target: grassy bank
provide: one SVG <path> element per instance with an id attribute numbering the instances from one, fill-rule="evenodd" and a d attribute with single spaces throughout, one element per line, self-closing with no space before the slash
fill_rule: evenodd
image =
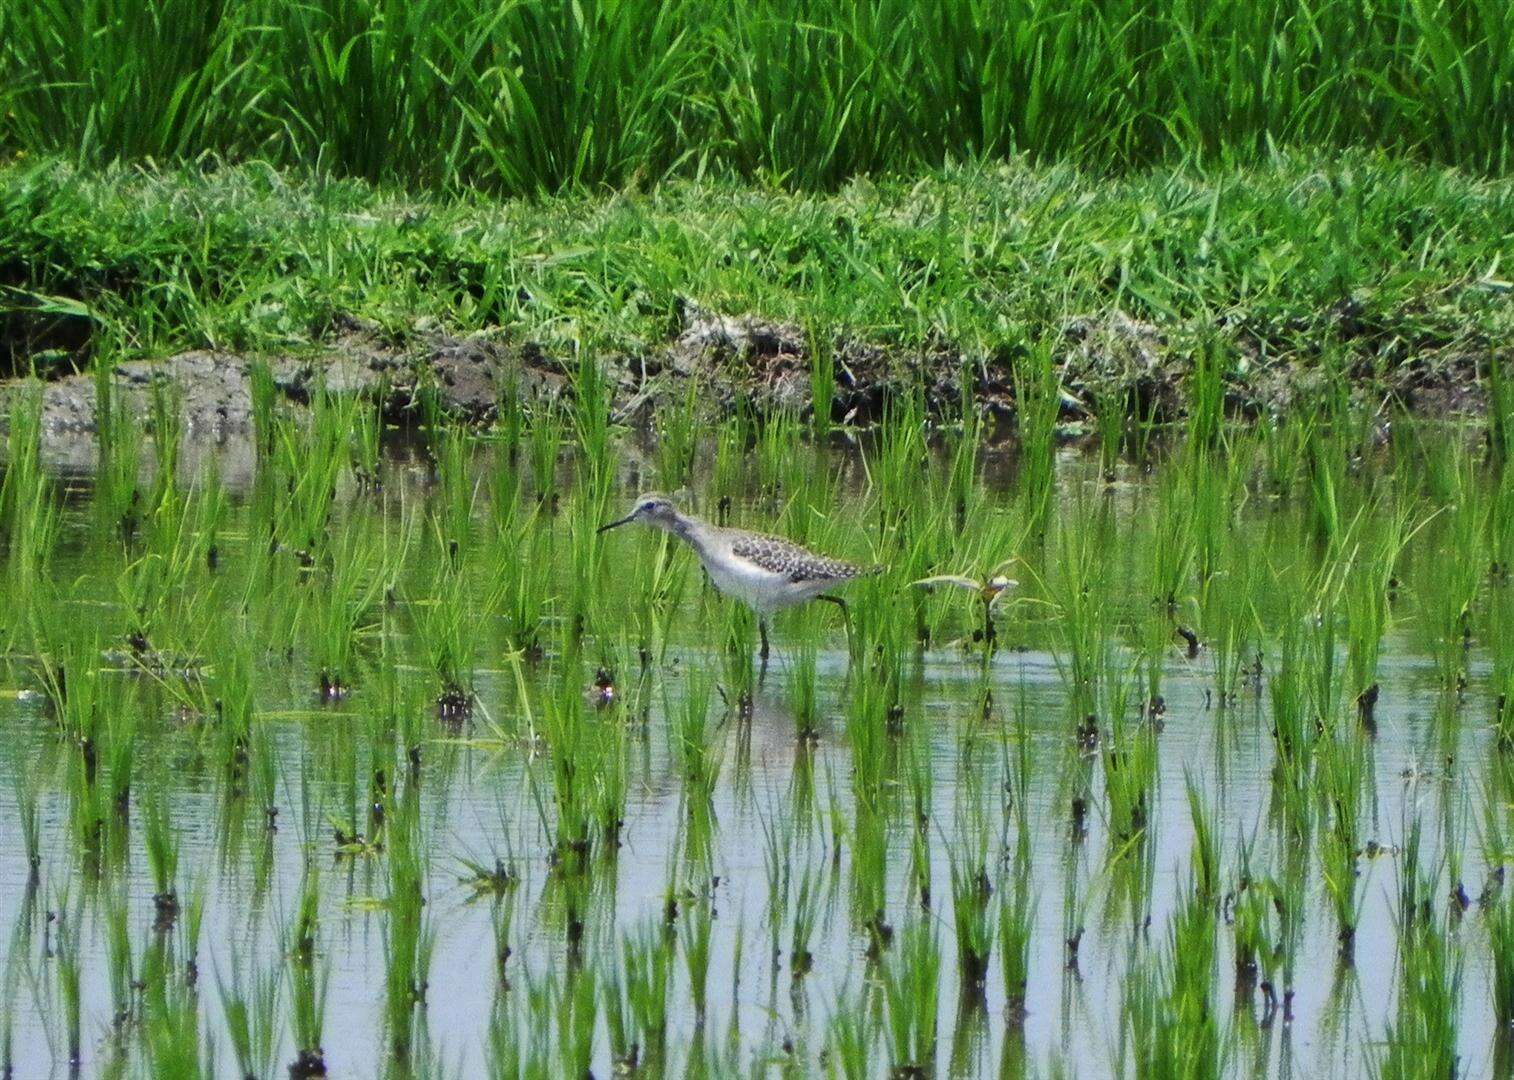
<path id="1" fill-rule="evenodd" d="M 549 357 L 567 357 L 580 344 L 635 363 L 657 355 L 680 331 L 683 300 L 726 314 L 752 313 L 795 327 L 801 341 L 838 339 L 869 346 L 894 373 L 929 361 L 953 375 L 958 362 L 1009 377 L 1008 361 L 1030 342 L 1051 340 L 1074 385 L 1084 376 L 1153 377 L 1152 365 L 1181 377 L 1198 345 L 1219 343 L 1231 392 L 1266 399 L 1322 372 L 1403 390 L 1468 382 L 1510 339 L 1512 312 L 1505 255 L 1514 236 L 1514 184 L 1362 154 L 1328 164 L 1287 156 L 1249 169 L 1155 171 L 1109 181 L 1061 165 L 952 168 L 909 184 L 857 181 L 830 195 L 678 181 L 644 195 L 572 196 L 537 202 L 403 195 L 354 182 L 316 182 L 255 165 L 211 172 L 78 169 L 57 161 L 0 168 L 0 272 L 11 350 L 19 367 L 87 333 L 94 354 L 109 360 L 201 347 L 264 353 L 316 349 L 347 314 L 373 321 L 399 339 L 428 324 L 540 343 Z M 1142 328 L 1133 345 L 1067 335 L 1079 316 L 1105 321 L 1114 312 Z"/>
<path id="2" fill-rule="evenodd" d="M 85 161 L 193 159 L 204 153 L 309 165 L 371 180 L 463 184 L 515 194 L 704 173 L 781 179 L 800 187 L 831 186 L 860 172 L 906 172 L 1021 153 L 1108 169 L 1185 159 L 1254 160 L 1274 145 L 1380 147 L 1493 173 L 1508 169 L 1514 137 L 1514 11 L 1496 0 L 1321 0 L 1152 5 L 1135 0 L 823 0 L 515 0 L 316 0 L 145 0 L 2 0 L 0 24 L 0 147 L 75 155 Z"/>

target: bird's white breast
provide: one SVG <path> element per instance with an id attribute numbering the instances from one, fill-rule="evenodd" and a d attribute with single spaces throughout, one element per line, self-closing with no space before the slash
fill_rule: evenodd
<path id="1" fill-rule="evenodd" d="M 723 557 L 708 558 L 705 562 L 711 581 L 721 593 L 740 600 L 762 612 L 783 604 L 789 584 L 785 576 L 766 571 L 752 563 L 727 554 Z"/>

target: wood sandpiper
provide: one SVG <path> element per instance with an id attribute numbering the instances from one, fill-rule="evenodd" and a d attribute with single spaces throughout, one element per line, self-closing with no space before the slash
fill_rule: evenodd
<path id="1" fill-rule="evenodd" d="M 672 500 L 663 495 L 649 494 L 639 497 L 629 515 L 600 527 L 599 533 L 636 521 L 665 531 L 688 543 L 696 552 L 717 591 L 746 603 L 758 616 L 762 660 L 769 658 L 767 616 L 777 610 L 816 599 L 836 604 L 846 611 L 845 601 L 827 591 L 879 570 L 819 555 L 787 539 L 745 530 L 718 526 L 682 512 Z"/>

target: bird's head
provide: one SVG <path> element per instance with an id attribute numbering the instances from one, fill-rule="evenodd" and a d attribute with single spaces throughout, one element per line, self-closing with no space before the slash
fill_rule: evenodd
<path id="1" fill-rule="evenodd" d="M 648 493 L 637 498 L 630 513 L 623 517 L 600 527 L 599 532 L 604 532 L 628 523 L 639 522 L 667 530 L 673 528 L 680 515 L 677 506 L 669 497 L 654 493 Z"/>

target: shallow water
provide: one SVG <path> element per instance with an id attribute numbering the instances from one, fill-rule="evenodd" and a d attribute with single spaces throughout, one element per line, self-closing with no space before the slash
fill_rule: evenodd
<path id="1" fill-rule="evenodd" d="M 518 678 L 534 698 L 563 678 L 552 643 L 544 659 L 512 662 L 496 625 L 474 626 L 476 712 L 459 724 L 434 719 L 432 677 L 413 639 L 412 612 L 435 559 L 401 522 L 437 496 L 413 458 L 395 457 L 383 497 L 343 490 L 337 512 L 406 543 L 402 588 L 382 626 L 388 653 L 367 642 L 365 675 L 345 702 L 318 704 L 309 660 L 271 638 L 251 641 L 256 705 L 280 766 L 277 830 L 264 829 L 262 809 L 229 792 L 214 755 L 213 718 L 185 715 L 166 674 L 146 675 L 118 656 L 120 544 L 102 536 L 86 480 L 72 479 L 51 579 L 66 584 L 72 631 L 95 623 L 140 722 L 135 790 L 160 785 L 180 839 L 179 894 L 204 893 L 197 962 L 202 1041 L 218 1043 L 220 1072 L 233 1069 L 217 987 L 240 971 L 280 970 L 307 863 L 320 869 L 319 957 L 330 968 L 323 1045 L 332 1076 L 399 1074 L 385 1029 L 387 854 L 340 852 L 332 831 L 368 794 L 373 763 L 394 763 L 393 750 L 375 750 L 374 720 L 397 707 L 424 715 L 424 758 L 416 776 L 427 865 L 425 917 L 436 934 L 411 1071 L 472 1077 L 486 1072 L 489 1020 L 571 968 L 564 894 L 583 888 L 584 964 L 608 972 L 624 932 L 662 924 L 670 882 L 689 884 L 687 866 L 708 865 L 714 918 L 707 1018 L 696 1025 L 682 962 L 673 967 L 669 1071 L 682 1070 L 690 1047 L 735 1042 L 742 1069 L 820 1071 L 837 1001 L 857 999 L 876 974 L 851 897 L 851 768 L 843 717 L 856 680 L 842 623 L 830 611 L 778 620 L 775 658 L 754 685 L 749 716 L 725 712 L 709 864 L 689 860 L 681 776 L 670 750 L 668 714 L 679 709 L 692 670 L 729 684 L 729 662 L 718 643 L 726 610 L 678 550 L 684 585 L 665 654 L 644 676 L 617 671 L 623 703 L 593 715 L 595 723 L 625 725 L 628 790 L 620 850 L 593 856 L 577 887 L 553 872 L 544 747 L 526 733 Z M 908 747 L 929 761 L 931 924 L 943 948 L 936 1061 L 943 1075 L 1133 1072 L 1122 997 L 1128 971 L 1163 954 L 1169 919 L 1190 881 L 1194 837 L 1186 783 L 1217 810 L 1222 891 L 1234 889 L 1243 843 L 1255 873 L 1279 872 L 1291 843 L 1272 815 L 1274 750 L 1267 679 L 1217 708 L 1211 647 L 1190 661 L 1176 636 L 1162 651 L 1165 713 L 1157 739 L 1157 780 L 1138 856 L 1108 834 L 1102 761 L 1075 743 L 1058 621 L 1030 580 L 1001 616 L 999 647 L 984 670 L 976 647 L 942 640 L 906 663 L 894 785 L 903 793 Z M 1482 642 L 1468 655 L 1469 683 L 1459 703 L 1445 688 L 1425 610 L 1455 543 L 1441 518 L 1428 514 L 1399 561 L 1401 584 L 1384 650 L 1361 833 L 1385 850 L 1359 859 L 1361 908 L 1352 965 L 1339 961 L 1335 923 L 1312 852 L 1290 1013 L 1264 1025 L 1260 994 L 1233 991 L 1233 936 L 1225 918 L 1217 926 L 1213 996 L 1227 1075 L 1356 1076 L 1373 1066 L 1396 1012 L 1398 872 L 1411 821 L 1422 822 L 1424 865 L 1438 871 L 1432 899 L 1463 959 L 1457 1041 L 1463 1075 L 1493 1075 L 1497 1048 L 1483 920 L 1476 905 L 1461 919 L 1447 913 L 1446 836 L 1461 849 L 1460 879 L 1475 898 L 1488 874 L 1477 838 L 1493 744 Z M 136 1041 L 113 1028 L 106 900 L 123 895 L 137 964 L 158 940 L 139 796 L 133 803 L 128 855 L 100 870 L 80 853 L 71 822 L 67 760 L 78 750 L 60 738 L 32 657 L 18 655 L 0 676 L 0 926 L 14 927 L 7 1006 L 17 1077 L 69 1074 L 47 912 L 66 910 L 79 926 L 83 992 L 83 1076 L 152 1070 Z M 965 792 L 979 791 L 988 809 L 996 865 L 1011 834 L 1006 768 L 1020 737 L 1028 739 L 1030 852 L 1036 912 L 1024 1019 L 1009 1018 L 996 956 L 981 1005 L 961 1000 L 954 968 L 950 850 Z M 1142 517 L 1161 479 L 1127 466 L 1111 487 L 1085 456 L 1063 457 L 1051 534 L 1091 507 L 1107 507 L 1119 543 L 1107 553 L 1116 608 L 1127 615 L 1151 607 L 1134 566 L 1156 542 Z M 792 832 L 789 867 L 819 887 L 810 973 L 792 972 L 789 917 L 775 931 L 768 914 L 770 837 Z M 1236 533 L 1259 562 L 1310 558 L 1294 527 L 1303 511 L 1258 500 L 1238 511 Z M 217 573 L 234 580 L 259 559 L 252 474 L 234 476 Z M 802 617 L 822 625 L 815 663 L 821 734 L 812 750 L 797 742 L 791 687 Z M 889 829 L 887 921 L 899 928 L 922 906 L 909 881 L 913 830 L 901 813 Z M 212 618 L 243 617 L 249 635 L 280 624 L 271 606 L 298 594 L 272 587 L 220 592 Z M 625 529 L 610 540 L 602 588 L 627 585 L 656 539 Z M 30 879 L 18 807 L 28 777 L 38 777 L 42 873 Z M 460 859 L 491 865 L 498 858 L 516 868 L 520 882 L 501 897 L 477 894 Z M 941 639 L 971 629 L 968 604 L 936 600 L 929 609 Z M 842 453 L 842 512 L 867 521 L 863 494 Z M 496 905 L 514 905 L 503 986 L 496 957 Z M 1078 775 L 1088 783 L 1087 835 L 1075 836 L 1070 807 Z M 559 585 L 572 528 L 566 511 L 551 520 Z M 1058 547 L 1048 539 L 1030 559 L 1045 584 L 1057 574 Z M 602 1015 L 592 1061 L 595 1076 L 613 1071 Z M 284 1018 L 273 1071 L 282 1075 L 296 1048 Z M 640 485 L 635 462 L 617 480 L 615 507 Z M 589 629 L 609 626 L 616 600 L 601 596 Z M 481 552 L 465 555 L 478 582 L 496 572 Z M 765 502 L 737 503 L 737 519 L 761 522 Z M 584 647 L 588 658 L 617 656 L 613 641 Z M 994 466 L 984 473 L 990 488 L 1014 487 Z M 1132 657 L 1130 634 L 1118 634 L 1116 657 Z M 1065 940 L 1082 927 L 1074 964 Z M 1270 676 L 1276 645 L 1263 642 Z M 478 475 L 497 467 L 480 453 Z"/>

